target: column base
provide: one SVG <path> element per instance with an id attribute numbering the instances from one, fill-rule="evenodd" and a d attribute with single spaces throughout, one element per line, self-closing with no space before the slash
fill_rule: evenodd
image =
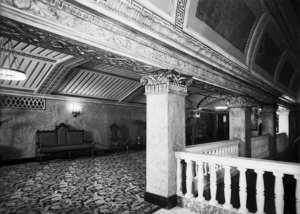
<path id="1" fill-rule="evenodd" d="M 177 204 L 177 195 L 169 196 L 171 197 L 166 197 L 162 196 L 147 192 L 145 192 L 145 196 L 144 197 L 145 201 L 156 205 L 161 207 L 162 208 L 166 209 L 170 209 L 176 206 Z"/>

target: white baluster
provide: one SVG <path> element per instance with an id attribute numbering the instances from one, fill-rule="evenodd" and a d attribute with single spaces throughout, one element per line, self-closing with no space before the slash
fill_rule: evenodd
<path id="1" fill-rule="evenodd" d="M 210 184 L 211 198 L 209 202 L 209 204 L 213 205 L 217 205 L 218 203 L 216 199 L 217 184 L 216 169 L 216 165 L 214 164 L 210 164 Z"/>
<path id="2" fill-rule="evenodd" d="M 203 167 L 203 163 L 201 162 L 197 162 L 198 168 L 197 174 L 198 182 L 198 194 L 197 201 L 202 202 L 206 199 L 203 197 L 204 185 L 204 180 Z M 205 168 L 205 165 L 204 166 Z"/>
<path id="3" fill-rule="evenodd" d="M 264 204 L 265 200 L 264 191 L 264 182 L 263 177 L 264 171 L 259 170 L 255 170 L 255 171 L 257 174 L 256 190 L 257 194 L 256 196 L 257 210 L 256 214 L 264 214 Z"/>
<path id="4" fill-rule="evenodd" d="M 296 196 L 295 194 L 296 200 L 296 213 L 299 214 L 300 214 L 300 176 L 298 175 L 299 176 L 294 175 L 294 176 L 296 180 Z"/>
<path id="5" fill-rule="evenodd" d="M 187 193 L 185 195 L 186 198 L 193 198 L 192 190 L 193 174 L 193 170 L 192 172 L 193 168 L 192 170 L 193 162 L 189 160 L 185 162 L 187 163 L 187 164 L 186 175 L 187 173 L 187 178 L 186 183 Z"/>
<path id="6" fill-rule="evenodd" d="M 240 213 L 248 213 L 248 209 L 246 207 L 247 195 L 246 190 L 247 186 L 246 179 L 246 169 L 244 168 L 238 168 L 239 170 L 240 175 L 239 176 L 239 182 L 240 192 L 239 190 L 240 205 L 241 205 L 238 211 Z"/>
<path id="7" fill-rule="evenodd" d="M 223 204 L 223 208 L 226 209 L 230 210 L 232 207 L 231 202 L 230 204 L 231 198 L 231 177 L 230 168 L 232 167 L 228 166 L 223 166 L 224 170 L 225 168 L 224 183 L 224 191 L 225 203 Z"/>
<path id="8" fill-rule="evenodd" d="M 177 159 L 177 193 L 176 191 L 177 196 L 181 196 L 183 195 L 181 187 L 182 187 L 182 172 L 181 159 Z"/>
<path id="9" fill-rule="evenodd" d="M 276 214 L 283 214 L 284 206 L 284 197 L 283 180 L 283 173 L 273 173 L 275 177 L 275 202 Z"/>

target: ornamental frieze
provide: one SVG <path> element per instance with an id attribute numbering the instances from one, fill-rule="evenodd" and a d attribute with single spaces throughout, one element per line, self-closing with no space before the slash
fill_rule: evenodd
<path id="1" fill-rule="evenodd" d="M 251 108 L 253 106 L 254 100 L 253 98 L 240 96 L 231 96 L 227 98 L 227 104 L 229 108 Z"/>

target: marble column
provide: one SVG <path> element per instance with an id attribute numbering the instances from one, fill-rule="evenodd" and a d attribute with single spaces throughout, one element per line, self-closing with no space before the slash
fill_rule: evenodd
<path id="1" fill-rule="evenodd" d="M 241 142 L 239 151 L 239 155 L 243 157 L 251 157 L 251 109 L 253 101 L 253 100 L 247 97 L 231 97 L 228 99 L 229 117 L 229 139 L 233 139 L 237 138 L 241 139 Z"/>
<path id="2" fill-rule="evenodd" d="M 276 113 L 278 106 L 276 105 L 265 105 L 261 107 L 262 126 L 262 135 L 268 134 L 271 136 L 269 144 L 269 148 L 270 154 L 271 156 L 275 156 L 277 151 L 276 146 Z"/>
<path id="3" fill-rule="evenodd" d="M 185 97 L 187 94 L 187 85 L 191 83 L 191 78 L 181 75 L 174 71 L 163 70 L 151 75 L 142 77 L 141 82 L 145 87 L 145 92 L 147 99 L 147 132 L 146 165 L 146 186 L 145 201 L 155 204 L 167 209 L 173 208 L 177 204 L 176 185 L 176 164 L 175 151 L 185 151 Z"/>
<path id="4" fill-rule="evenodd" d="M 278 121 L 278 125 L 279 127 L 278 126 L 279 133 L 286 133 L 288 137 L 289 135 L 289 116 L 290 110 L 282 107 L 279 107 L 277 111 L 278 116 L 279 116 Z"/>

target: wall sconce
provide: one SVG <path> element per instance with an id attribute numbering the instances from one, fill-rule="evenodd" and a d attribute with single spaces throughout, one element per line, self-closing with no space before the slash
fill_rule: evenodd
<path id="1" fill-rule="evenodd" d="M 73 110 L 71 112 L 74 118 L 75 117 L 80 116 L 82 113 L 82 109 L 80 105 L 76 104 L 72 104 L 71 109 Z"/>
<path id="2" fill-rule="evenodd" d="M 72 113 L 73 117 L 77 117 L 77 116 L 81 115 L 81 114 L 80 110 L 73 110 Z"/>

